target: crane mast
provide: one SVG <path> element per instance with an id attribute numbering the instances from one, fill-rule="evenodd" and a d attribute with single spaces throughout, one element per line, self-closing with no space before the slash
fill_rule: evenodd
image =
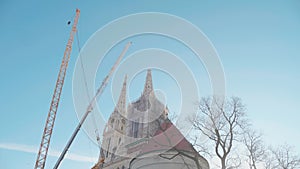
<path id="1" fill-rule="evenodd" d="M 72 48 L 72 44 L 77 30 L 77 25 L 80 13 L 80 9 L 76 9 L 76 14 L 70 35 L 68 41 L 61 64 L 54 92 L 52 99 L 45 126 L 37 158 L 34 169 L 43 169 L 45 166 L 45 164 L 49 147 L 52 133 L 56 116 L 57 111 L 63 86 L 67 68 L 68 66 L 69 61 Z"/>
<path id="2" fill-rule="evenodd" d="M 81 128 L 82 125 L 86 119 L 90 112 L 92 112 L 93 109 L 95 105 L 97 97 L 99 97 L 103 92 L 108 83 L 110 78 L 118 65 L 127 51 L 131 44 L 131 42 L 129 42 L 125 47 L 115 63 L 108 74 L 107 75 L 102 82 L 96 93 L 90 102 L 85 113 L 81 119 L 75 130 L 72 135 L 57 161 L 53 169 L 57 169 L 67 152 L 75 138 Z"/>

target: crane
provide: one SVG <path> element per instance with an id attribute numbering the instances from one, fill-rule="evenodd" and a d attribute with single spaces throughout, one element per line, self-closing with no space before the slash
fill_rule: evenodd
<path id="1" fill-rule="evenodd" d="M 103 92 L 108 83 L 110 78 L 118 65 L 127 51 L 131 44 L 131 42 L 128 42 L 121 53 L 117 60 L 113 66 L 110 71 L 104 79 L 101 84 L 96 93 L 90 102 L 88 106 L 86 111 L 80 121 L 72 135 L 57 161 L 53 169 L 57 169 L 62 161 L 67 152 L 75 138 L 81 128 L 82 124 L 83 124 L 87 117 L 93 109 L 94 108 L 97 97 L 99 97 Z"/>
<path id="2" fill-rule="evenodd" d="M 37 158 L 34 169 L 43 169 L 45 166 L 45 164 L 50 143 L 52 133 L 56 116 L 57 111 L 63 86 L 67 68 L 71 53 L 73 40 L 77 30 L 77 25 L 80 13 L 80 9 L 76 9 L 76 14 L 70 35 L 69 39 L 68 40 L 64 54 L 61 64 L 55 88 L 47 118 L 46 123 L 43 134 L 41 143 L 39 149 Z"/>

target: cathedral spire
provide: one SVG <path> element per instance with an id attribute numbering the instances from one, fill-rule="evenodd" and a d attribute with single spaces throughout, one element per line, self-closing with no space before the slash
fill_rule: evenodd
<path id="1" fill-rule="evenodd" d="M 127 75 L 125 75 L 123 84 L 121 92 L 119 97 L 118 102 L 115 108 L 115 111 L 117 111 L 121 114 L 124 115 L 126 108 L 126 93 L 127 79 Z"/>
<path id="2" fill-rule="evenodd" d="M 152 78 L 151 71 L 149 68 L 147 71 L 147 75 L 145 84 L 143 94 L 145 96 L 149 96 L 152 91 L 153 93 L 153 89 Z"/>

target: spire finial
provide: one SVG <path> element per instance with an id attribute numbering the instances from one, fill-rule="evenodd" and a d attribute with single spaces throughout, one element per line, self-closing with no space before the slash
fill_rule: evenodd
<path id="1" fill-rule="evenodd" d="M 144 96 L 149 96 L 152 91 L 153 93 L 153 88 L 152 79 L 151 70 L 149 69 L 148 68 L 147 73 L 146 80 L 143 93 Z"/>

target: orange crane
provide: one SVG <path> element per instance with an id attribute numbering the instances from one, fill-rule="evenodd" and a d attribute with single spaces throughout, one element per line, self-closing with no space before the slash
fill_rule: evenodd
<path id="1" fill-rule="evenodd" d="M 50 107 L 47 118 L 46 123 L 43 134 L 37 158 L 35 165 L 35 169 L 43 169 L 45 166 L 45 164 L 49 147 L 52 133 L 58 107 L 64 81 L 72 48 L 72 44 L 77 30 L 77 25 L 80 13 L 80 9 L 76 9 L 76 14 L 70 35 L 64 54 L 60 68 L 55 88 Z"/>

